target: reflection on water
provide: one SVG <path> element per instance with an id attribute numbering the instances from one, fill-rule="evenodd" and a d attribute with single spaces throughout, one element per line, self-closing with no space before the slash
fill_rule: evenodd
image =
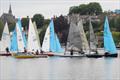
<path id="1" fill-rule="evenodd" d="M 52 57 L 46 58 L 28 59 L 16 59 L 12 57 L 0 57 L 0 80 L 120 80 L 120 58 L 101 58 L 97 59 L 83 58 L 68 58 Z"/>

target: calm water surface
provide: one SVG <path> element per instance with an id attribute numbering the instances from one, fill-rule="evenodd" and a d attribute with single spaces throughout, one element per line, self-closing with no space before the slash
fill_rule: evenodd
<path id="1" fill-rule="evenodd" d="M 46 58 L 28 59 L 16 59 L 12 57 L 0 57 L 0 80 L 120 80 L 120 57 L 116 58 L 100 58 L 96 59 L 84 58 L 68 58 L 52 57 Z"/>

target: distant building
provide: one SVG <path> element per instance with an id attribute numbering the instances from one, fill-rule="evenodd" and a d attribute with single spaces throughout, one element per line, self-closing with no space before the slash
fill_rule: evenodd
<path id="1" fill-rule="evenodd" d="M 4 22 L 8 22 L 9 24 L 15 22 L 16 20 L 14 15 L 13 17 L 11 6 L 10 4 L 8 13 L 3 13 L 1 17 L 0 17 L 4 24 L 6 23 Z"/>
<path id="2" fill-rule="evenodd" d="M 120 9 L 116 9 L 115 12 L 116 14 L 120 14 Z"/>

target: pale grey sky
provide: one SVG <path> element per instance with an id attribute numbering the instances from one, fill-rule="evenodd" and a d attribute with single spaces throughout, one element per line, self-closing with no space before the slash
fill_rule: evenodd
<path id="1" fill-rule="evenodd" d="M 56 15 L 58 16 L 62 14 L 65 15 L 67 15 L 69 11 L 70 6 L 78 6 L 80 4 L 88 4 L 90 2 L 99 2 L 102 7 L 102 8 L 104 11 L 107 10 L 111 10 L 120 9 L 120 0 L 0 0 L 0 17 L 2 13 L 5 12 L 5 13 L 8 12 L 9 6 L 9 5 L 11 2 L 13 14 L 17 17 L 24 17 L 28 16 L 32 17 L 33 15 L 37 13 L 41 13 L 45 18 L 49 18 L 54 16 L 52 15 Z"/>

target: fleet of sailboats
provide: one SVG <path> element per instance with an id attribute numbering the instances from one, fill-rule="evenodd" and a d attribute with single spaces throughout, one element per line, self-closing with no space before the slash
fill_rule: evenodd
<path id="1" fill-rule="evenodd" d="M 37 54 L 37 55 L 35 54 L 36 52 L 41 53 L 41 50 L 43 54 L 42 55 L 46 57 L 47 55 L 50 56 L 58 55 L 64 57 L 71 57 L 71 56 L 75 57 L 88 56 L 86 57 L 97 58 L 104 56 L 100 54 L 99 53 L 97 50 L 97 42 L 95 34 L 92 26 L 91 19 L 90 17 L 89 24 L 89 40 L 87 40 L 86 35 L 84 31 L 83 25 L 82 23 L 82 19 L 81 19 L 76 23 L 73 21 L 70 22 L 70 26 L 68 35 L 67 42 L 65 48 L 65 52 L 61 46 L 59 39 L 57 36 L 57 35 L 54 30 L 54 24 L 53 19 L 51 19 L 50 23 L 47 28 L 46 31 L 42 45 L 41 47 L 40 44 L 40 40 L 39 36 L 35 22 L 33 23 L 31 19 L 29 21 L 28 37 L 27 39 L 22 29 L 21 20 L 19 19 L 17 20 L 15 28 L 13 32 L 12 31 L 12 36 L 10 37 L 8 26 L 8 24 L 6 23 L 3 31 L 2 36 L 0 43 L 0 55 L 11 55 L 17 58 L 30 58 L 41 57 L 41 55 Z M 109 28 L 109 24 L 107 16 L 105 19 L 104 28 L 104 41 L 105 57 L 117 57 L 117 50 L 113 39 L 112 34 Z M 10 50 L 10 53 L 8 53 L 7 54 L 6 49 Z M 57 53 L 65 53 L 61 55 Z M 74 55 L 74 53 L 76 54 L 78 55 Z"/>
<path id="2" fill-rule="evenodd" d="M 38 36 L 37 31 L 34 30 L 37 30 L 33 24 L 30 18 L 29 23 L 29 28 L 28 33 L 27 46 L 25 42 L 27 41 L 24 39 L 26 39 L 24 34 L 22 33 L 22 29 L 20 20 L 18 20 L 17 24 L 16 22 L 16 27 L 14 33 L 13 31 L 13 36 L 12 40 L 13 38 L 13 43 L 17 42 L 15 43 L 17 43 L 16 46 L 13 46 L 13 44 L 11 44 L 11 51 L 15 51 L 17 52 L 11 54 L 16 58 L 33 58 L 46 57 L 46 55 L 35 55 L 35 52 L 38 51 L 39 54 L 40 50 L 40 46 L 39 42 L 38 38 L 39 40 Z M 32 54 L 33 52 L 34 54 Z"/>

